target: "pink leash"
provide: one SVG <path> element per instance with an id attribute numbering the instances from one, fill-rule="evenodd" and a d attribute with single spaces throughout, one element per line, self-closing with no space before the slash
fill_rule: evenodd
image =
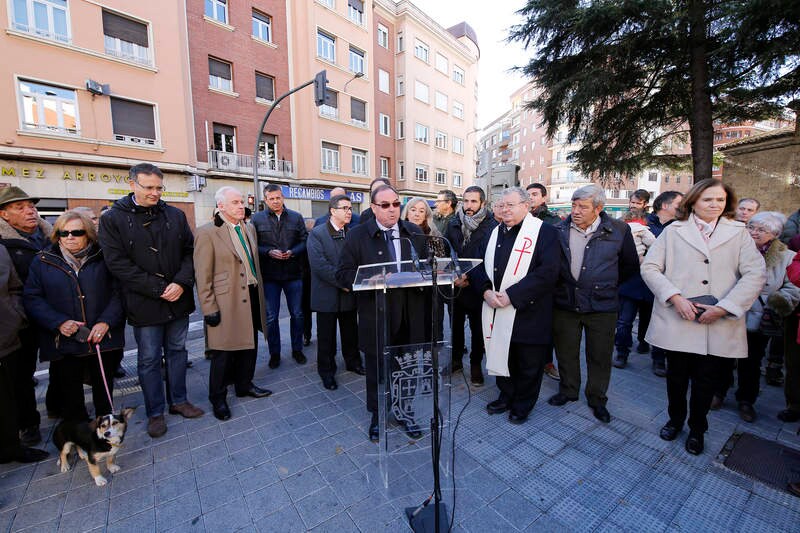
<path id="1" fill-rule="evenodd" d="M 98 358 L 98 362 L 100 369 L 104 387 L 111 407 L 111 414 L 115 413 L 114 412 L 114 406 L 111 394 L 110 393 L 107 381 L 101 356 L 100 348 L 98 343 L 94 344 Z"/>

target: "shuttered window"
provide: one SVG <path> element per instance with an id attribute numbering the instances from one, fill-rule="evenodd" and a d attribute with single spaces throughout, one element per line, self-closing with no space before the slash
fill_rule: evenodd
<path id="1" fill-rule="evenodd" d="M 115 14 L 108 11 L 103 10 L 102 15 L 103 29 L 104 35 L 144 47 L 148 47 L 148 38 L 147 25 Z"/>
<path id="2" fill-rule="evenodd" d="M 121 135 L 132 137 L 156 140 L 156 132 L 154 114 L 154 106 L 152 105 L 111 97 L 111 107 L 113 131 L 115 135 Z"/>
<path id="3" fill-rule="evenodd" d="M 274 82 L 274 78 L 257 72 L 255 73 L 256 80 L 256 97 L 271 101 L 275 100 Z"/>
<path id="4" fill-rule="evenodd" d="M 351 120 L 358 121 L 364 123 L 366 122 L 366 102 L 353 98 L 351 98 Z"/>

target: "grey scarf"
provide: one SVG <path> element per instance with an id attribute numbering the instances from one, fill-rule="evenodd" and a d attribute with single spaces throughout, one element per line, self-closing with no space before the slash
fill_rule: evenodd
<path id="1" fill-rule="evenodd" d="M 463 238 L 463 245 L 470 241 L 471 234 L 483 221 L 487 214 L 487 210 L 484 205 L 475 215 L 470 216 L 465 214 L 462 207 L 457 213 L 459 219 L 461 223 Z"/>
<path id="2" fill-rule="evenodd" d="M 65 260 L 77 274 L 86 261 L 89 252 L 91 248 L 91 242 L 83 249 L 73 254 L 64 247 L 59 245 L 60 250 Z"/>

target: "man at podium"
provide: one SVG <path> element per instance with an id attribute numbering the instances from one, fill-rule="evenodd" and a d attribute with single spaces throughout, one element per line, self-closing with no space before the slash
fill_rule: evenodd
<path id="1" fill-rule="evenodd" d="M 384 337 L 390 346 L 425 342 L 430 336 L 430 325 L 423 320 L 426 305 L 430 305 L 429 289 L 419 287 L 388 290 L 386 297 L 386 308 L 376 311 L 376 291 L 359 291 L 357 300 L 359 348 L 365 353 L 367 392 L 367 408 L 372 416 L 369 428 L 369 439 L 376 443 L 379 439 L 378 416 L 378 358 L 384 349 Z M 419 226 L 407 221 L 400 221 L 401 203 L 397 192 L 390 185 L 381 185 L 371 193 L 371 207 L 374 217 L 366 220 L 348 232 L 342 252 L 337 277 L 341 286 L 351 289 L 359 267 L 364 265 L 405 261 L 413 259 L 411 250 L 412 242 L 418 255 L 423 255 L 426 248 L 425 238 Z M 417 438 L 422 435 L 417 426 L 408 423 L 404 428 L 410 437 Z M 384 335 L 383 326 L 387 315 L 389 331 Z"/>

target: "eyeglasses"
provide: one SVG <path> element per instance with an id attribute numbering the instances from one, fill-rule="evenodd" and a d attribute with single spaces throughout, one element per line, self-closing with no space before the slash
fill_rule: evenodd
<path id="1" fill-rule="evenodd" d="M 144 190 L 151 193 L 162 193 L 166 190 L 166 186 L 144 186 L 140 184 L 137 180 L 134 180 L 134 183 Z"/>
<path id="2" fill-rule="evenodd" d="M 397 200 L 393 202 L 383 202 L 379 204 L 377 203 L 373 203 L 373 205 L 375 205 L 379 207 L 384 210 L 386 210 L 390 208 L 390 207 L 399 208 L 401 205 L 401 201 Z"/>
<path id="3" fill-rule="evenodd" d="M 57 236 L 61 238 L 65 238 L 71 235 L 75 237 L 81 237 L 86 235 L 87 231 L 84 229 L 80 229 L 76 230 L 60 230 L 56 232 Z"/>
<path id="4" fill-rule="evenodd" d="M 771 233 L 770 231 L 764 228 L 751 225 L 747 225 L 748 232 L 749 231 L 753 233 Z"/>
<path id="5" fill-rule="evenodd" d="M 497 204 L 498 209 L 502 210 L 507 209 L 511 209 L 527 202 L 518 202 L 516 203 L 501 203 Z"/>
<path id="6" fill-rule="evenodd" d="M 348 211 L 352 211 L 352 207 L 350 206 L 344 206 L 340 207 L 336 207 L 332 209 Z"/>

